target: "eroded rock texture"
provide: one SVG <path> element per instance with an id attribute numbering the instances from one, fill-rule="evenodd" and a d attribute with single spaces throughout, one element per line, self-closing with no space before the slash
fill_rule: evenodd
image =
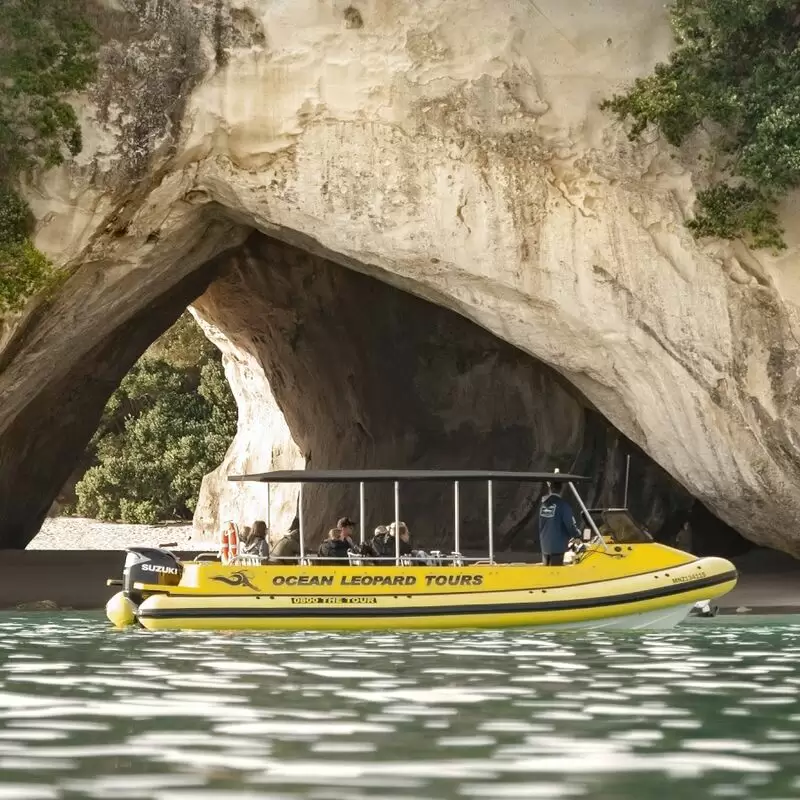
<path id="1" fill-rule="evenodd" d="M 204 478 L 194 517 L 194 527 L 200 541 L 215 541 L 227 520 L 248 526 L 258 519 L 266 521 L 274 541 L 288 531 L 297 513 L 297 487 L 292 485 L 266 485 L 256 482 L 229 482 L 228 476 L 275 470 L 303 469 L 305 464 L 275 398 L 258 355 L 268 324 L 268 319 L 245 312 L 246 319 L 257 322 L 258 327 L 244 330 L 239 316 L 251 303 L 250 297 L 228 298 L 228 308 L 236 306 L 236 315 L 227 318 L 216 306 L 214 293 L 203 295 L 194 310 L 195 316 L 207 335 L 222 351 L 224 370 L 238 407 L 237 435 L 220 466 Z M 227 330 L 232 318 L 234 334 L 227 335 L 213 322 L 217 320 Z M 254 304 L 261 308 L 268 300 L 254 297 Z M 238 264 L 244 258 L 240 253 L 233 257 Z M 301 403 L 303 398 L 299 395 L 290 402 Z M 230 286 L 230 279 L 225 279 L 224 286 Z"/>
<path id="2" fill-rule="evenodd" d="M 82 392 L 82 360 L 206 260 L 241 241 L 254 228 L 449 308 L 555 369 L 617 428 L 715 513 L 752 540 L 800 555 L 800 461 L 798 457 L 798 208 L 793 198 L 783 211 L 790 247 L 779 256 L 751 252 L 739 243 L 695 242 L 683 226 L 695 196 L 714 170 L 703 135 L 676 153 L 655 135 L 631 144 L 621 126 L 598 109 L 599 102 L 666 58 L 672 41 L 662 0 L 607 0 L 578 9 L 559 0 L 413 0 L 342 2 L 254 0 L 200 4 L 182 0 L 118 1 L 137 24 L 119 34 L 109 25 L 98 90 L 76 101 L 88 146 L 77 160 L 39 178 L 27 193 L 39 223 L 36 242 L 71 273 L 51 310 L 4 321 L 0 337 L 0 471 L 8 494 L 23 459 L 32 459 L 20 474 L 33 474 L 40 457 L 27 441 L 52 399 Z"/>

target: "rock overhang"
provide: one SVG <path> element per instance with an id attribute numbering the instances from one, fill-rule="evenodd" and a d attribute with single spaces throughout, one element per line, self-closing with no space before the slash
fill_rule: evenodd
<path id="1" fill-rule="evenodd" d="M 688 153 L 671 154 L 660 140 L 635 146 L 595 105 L 602 97 L 652 67 L 670 48 L 669 28 L 660 2 L 608 0 L 597 15 L 569 15 L 561 3 L 513 4 L 500 11 L 484 3 L 363 4 L 360 28 L 347 27 L 338 4 L 252 2 L 220 7 L 251 33 L 232 36 L 224 59 L 216 58 L 206 19 L 198 21 L 198 44 L 207 64 L 183 97 L 171 147 L 155 147 L 137 192 L 103 180 L 103 154 L 47 175 L 30 195 L 41 224 L 37 241 L 59 261 L 78 265 L 57 304 L 59 319 L 78 320 L 68 340 L 36 321 L 8 347 L 1 382 L 7 421 L 47 383 L 31 378 L 33 362 L 54 369 L 68 362 L 86 318 L 121 319 L 149 294 L 245 236 L 248 227 L 305 246 L 453 310 L 561 372 L 613 423 L 709 507 L 755 541 L 798 552 L 792 531 L 798 520 L 796 329 L 798 297 L 786 275 L 796 250 L 776 260 L 729 244 L 698 245 L 683 228 L 684 217 L 703 173 Z M 84 117 L 99 128 L 87 104 Z"/>

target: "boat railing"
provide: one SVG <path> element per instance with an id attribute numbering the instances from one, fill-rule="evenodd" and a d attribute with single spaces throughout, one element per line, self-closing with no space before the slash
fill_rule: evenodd
<path id="1" fill-rule="evenodd" d="M 317 566 L 321 564 L 340 566 L 375 566 L 398 565 L 395 556 L 374 556 L 349 550 L 347 561 L 342 558 L 321 556 L 309 553 L 301 558 L 297 556 L 274 556 L 264 557 L 247 554 L 234 556 L 226 563 L 230 566 L 275 566 L 283 563 L 304 566 Z M 490 561 L 485 556 L 470 557 L 454 552 L 447 554 L 440 551 L 416 551 L 415 555 L 401 556 L 399 566 L 421 566 L 460 567 L 469 565 L 476 566 L 495 566 L 499 563 L 494 560 Z M 580 560 L 585 553 L 590 542 L 580 541 L 578 545 L 570 550 L 575 561 Z M 219 553 L 207 552 L 198 554 L 193 560 L 200 561 L 219 562 Z M 531 562 L 509 562 L 505 565 L 517 564 L 527 564 Z"/>
<path id="2" fill-rule="evenodd" d="M 349 551 L 347 563 L 342 558 L 319 556 L 315 554 L 303 556 L 301 560 L 298 556 L 274 556 L 264 557 L 252 555 L 235 555 L 226 562 L 228 566 L 256 566 L 273 565 L 277 562 L 299 564 L 303 566 L 314 566 L 320 563 L 331 564 L 346 563 L 352 566 L 397 564 L 395 556 L 373 556 Z M 467 564 L 495 564 L 484 557 L 466 557 L 458 553 L 443 554 L 439 551 L 417 551 L 418 555 L 401 556 L 399 565 L 408 566 L 418 565 L 435 566 L 463 566 Z M 197 561 L 219 561 L 219 553 L 199 553 L 193 560 Z"/>
<path id="3" fill-rule="evenodd" d="M 400 565 L 405 566 L 423 565 L 430 566 L 462 566 L 468 563 L 476 563 L 486 559 L 480 558 L 467 558 L 456 552 L 445 554 L 437 550 L 427 552 L 420 550 L 400 557 Z M 348 550 L 349 563 L 354 566 L 371 565 L 396 564 L 396 556 L 375 556 Z"/>
<path id="4" fill-rule="evenodd" d="M 268 559 L 260 556 L 249 554 L 239 554 L 232 557 L 227 563 L 231 565 L 252 566 L 258 566 L 267 563 Z"/>

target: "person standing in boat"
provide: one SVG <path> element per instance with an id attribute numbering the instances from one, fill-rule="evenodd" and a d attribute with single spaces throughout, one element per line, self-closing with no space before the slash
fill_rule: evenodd
<path id="1" fill-rule="evenodd" d="M 539 529 L 540 545 L 544 566 L 564 566 L 564 557 L 570 540 L 576 537 L 580 538 L 581 534 L 576 523 L 571 505 L 559 494 L 554 491 L 552 484 L 547 482 L 547 492 L 541 503 L 539 514 Z M 567 488 L 565 483 L 563 491 Z"/>

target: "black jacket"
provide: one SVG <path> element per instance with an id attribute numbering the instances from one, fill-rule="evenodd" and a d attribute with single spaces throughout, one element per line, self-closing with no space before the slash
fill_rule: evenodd
<path id="1" fill-rule="evenodd" d="M 346 559 L 348 556 L 348 552 L 350 545 L 344 541 L 333 539 L 326 539 L 320 546 L 318 550 L 318 556 L 321 558 L 332 559 Z"/>
<path id="2" fill-rule="evenodd" d="M 570 538 L 580 536 L 571 506 L 567 501 L 555 493 L 551 493 L 542 500 L 539 515 L 539 531 L 541 552 L 546 555 L 566 552 Z"/>

